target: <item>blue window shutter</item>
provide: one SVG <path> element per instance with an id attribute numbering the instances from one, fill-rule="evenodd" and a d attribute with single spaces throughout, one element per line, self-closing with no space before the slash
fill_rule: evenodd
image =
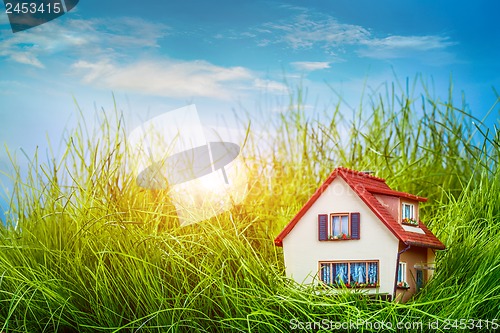
<path id="1" fill-rule="evenodd" d="M 354 239 L 360 239 L 360 213 L 351 213 L 351 238 Z"/>
<path id="2" fill-rule="evenodd" d="M 328 240 L 328 230 L 327 226 L 328 222 L 328 215 L 326 214 L 319 214 L 318 217 L 318 229 L 319 241 L 324 241 Z"/>

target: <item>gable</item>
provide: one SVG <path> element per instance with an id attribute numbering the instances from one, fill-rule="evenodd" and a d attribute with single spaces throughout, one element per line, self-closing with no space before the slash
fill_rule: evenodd
<path id="1" fill-rule="evenodd" d="M 399 214 L 400 198 L 393 196 L 381 194 L 374 194 L 375 197 L 389 213 L 394 219 L 398 219 Z"/>
<path id="2" fill-rule="evenodd" d="M 393 238 L 394 240 L 394 235 L 387 229 L 381 221 L 345 181 L 340 177 L 335 179 L 327 186 L 323 188 L 322 195 L 315 200 L 300 216 L 291 230 L 287 233 L 287 237 L 292 238 L 300 242 L 306 242 L 310 244 L 320 241 L 328 241 L 330 236 L 337 234 L 332 232 L 332 216 L 343 215 L 348 218 L 349 229 L 346 233 L 350 239 L 373 238 L 381 237 L 385 240 Z"/>

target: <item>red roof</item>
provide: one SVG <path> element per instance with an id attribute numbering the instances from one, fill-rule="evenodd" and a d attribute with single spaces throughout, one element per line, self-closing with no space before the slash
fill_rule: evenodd
<path id="1" fill-rule="evenodd" d="M 373 176 L 366 173 L 353 170 L 347 168 L 339 167 L 334 170 L 326 180 L 316 191 L 296 215 L 285 227 L 275 239 L 276 246 L 282 246 L 283 240 L 313 204 L 337 177 L 341 177 L 396 237 L 407 245 L 437 249 L 441 250 L 446 248 L 443 243 L 419 220 L 419 226 L 426 234 L 421 234 L 404 230 L 402 224 L 399 223 L 379 201 L 373 194 L 382 194 L 400 197 L 422 202 L 428 199 L 411 194 L 392 190 L 386 183 L 384 179 Z"/>

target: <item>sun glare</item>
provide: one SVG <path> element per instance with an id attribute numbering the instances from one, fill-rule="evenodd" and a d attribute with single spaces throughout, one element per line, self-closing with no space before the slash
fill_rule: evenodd
<path id="1" fill-rule="evenodd" d="M 248 174 L 245 164 L 239 156 L 231 163 L 226 166 L 224 170 L 220 169 L 202 177 L 180 184 L 172 186 L 170 193 L 171 200 L 177 208 L 177 212 L 182 225 L 186 225 L 198 222 L 212 217 L 230 209 L 233 205 L 241 202 L 245 197 L 247 193 Z M 226 172 L 226 177 L 222 173 Z"/>

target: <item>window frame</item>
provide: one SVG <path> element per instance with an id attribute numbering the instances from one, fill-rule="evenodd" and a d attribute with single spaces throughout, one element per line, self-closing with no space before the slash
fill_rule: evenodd
<path id="1" fill-rule="evenodd" d="M 416 219 L 415 209 L 415 205 L 412 203 L 406 202 L 402 202 L 401 210 L 402 208 L 401 216 L 402 220 L 406 218 Z M 407 206 L 411 207 L 411 216 L 405 216 L 405 206 Z"/>
<path id="2" fill-rule="evenodd" d="M 330 213 L 327 228 L 328 226 L 327 235 L 329 240 L 347 240 L 351 239 L 352 228 L 351 225 L 351 213 Z M 341 234 L 335 235 L 334 232 L 333 219 L 335 216 L 339 216 L 340 228 Z M 347 216 L 348 221 L 347 225 L 348 233 L 346 234 L 346 238 L 343 238 L 344 233 L 342 231 L 342 217 L 344 217 Z"/>
<path id="3" fill-rule="evenodd" d="M 318 261 L 318 277 L 320 282 L 326 286 L 330 286 L 336 288 L 341 288 L 344 286 L 347 288 L 380 288 L 380 260 L 348 260 L 346 261 Z M 377 270 L 377 279 L 376 283 L 364 283 L 357 285 L 351 281 L 351 264 L 359 264 L 363 262 L 366 266 L 366 275 L 365 279 L 368 280 L 368 276 L 369 266 L 370 263 L 375 263 Z M 343 285 L 339 285 L 333 282 L 334 278 L 336 278 L 332 276 L 332 267 L 336 264 L 347 264 L 347 277 L 348 281 Z M 330 272 L 329 277 L 329 282 L 322 281 L 322 267 L 323 263 L 329 265 Z"/>
<path id="4" fill-rule="evenodd" d="M 421 290 L 425 284 L 424 272 L 423 269 L 417 268 L 416 270 L 415 279 L 415 283 L 417 292 Z"/>
<path id="5" fill-rule="evenodd" d="M 398 281 L 396 282 L 407 282 L 407 263 L 405 262 L 399 262 L 398 265 Z M 402 276 L 400 276 L 400 271 L 402 274 Z"/>
<path id="6" fill-rule="evenodd" d="M 409 285 L 407 279 L 407 272 L 408 274 L 407 267 L 407 263 L 405 262 L 398 262 L 397 273 L 397 279 L 396 284 L 398 288 L 403 289 L 408 289 Z M 401 272 L 401 277 L 400 275 Z"/>
<path id="7" fill-rule="evenodd" d="M 418 211 L 417 213 L 418 208 L 417 204 L 416 204 L 412 202 L 402 201 L 401 204 L 401 223 L 405 225 L 416 226 L 418 226 Z M 406 216 L 406 207 L 410 207 L 410 216 Z"/>

